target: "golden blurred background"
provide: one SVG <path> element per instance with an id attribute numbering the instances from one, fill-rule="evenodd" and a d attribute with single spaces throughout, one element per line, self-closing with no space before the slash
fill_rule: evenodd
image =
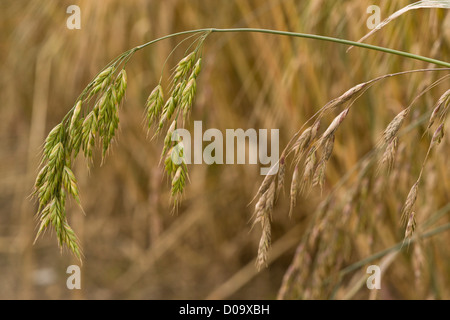
<path id="1" fill-rule="evenodd" d="M 48 132 L 62 120 L 86 85 L 103 67 L 125 50 L 159 37 L 188 29 L 250 27 L 311 33 L 355 40 L 367 34 L 368 5 L 380 5 L 382 19 L 413 1 L 333 0 L 248 0 L 214 1 L 199 0 L 131 1 L 2 0 L 0 4 L 1 37 L 0 48 L 1 75 L 0 210 L 0 299 L 275 299 L 313 212 L 341 180 L 376 144 L 384 127 L 426 87 L 446 72 L 407 75 L 384 80 L 371 88 L 357 101 L 337 134 L 333 155 L 328 167 L 325 187 L 299 199 L 293 217 L 289 219 L 289 181 L 274 210 L 270 267 L 257 272 L 255 263 L 261 229 L 248 224 L 254 209 L 249 203 L 262 183 L 258 165 L 189 165 L 190 181 L 177 214 L 171 214 L 170 185 L 159 164 L 163 139 L 149 140 L 142 121 L 146 98 L 158 81 L 164 61 L 182 37 L 165 40 L 136 53 L 128 65 L 128 91 L 120 115 L 120 132 L 106 163 L 100 166 L 99 155 L 90 171 L 81 156 L 74 165 L 85 216 L 74 202 L 68 204 L 68 219 L 80 239 L 84 254 L 81 290 L 67 290 L 67 266 L 78 263 L 66 249 L 61 254 L 54 234 L 47 232 L 33 245 L 37 223 L 35 215 L 38 206 L 30 196 L 40 160 L 40 150 Z M 356 84 L 389 73 L 428 67 L 426 63 L 357 48 L 346 54 L 347 47 L 337 44 L 263 34 L 210 34 L 205 43 L 202 70 L 191 120 L 201 120 L 207 128 L 280 129 L 280 146 L 284 147 L 290 138 L 318 109 Z M 449 232 L 442 232 L 402 251 L 390 260 L 377 259 L 350 272 L 334 290 L 320 290 L 316 281 L 332 282 L 337 272 L 403 240 L 404 230 L 401 226 L 399 212 L 418 174 L 430 140 L 421 137 L 427 124 L 422 121 L 402 136 L 396 165 L 391 181 L 380 188 L 376 176 L 367 178 L 352 210 L 349 226 L 341 230 L 344 242 L 329 246 L 334 250 L 326 262 L 319 260 L 306 268 L 306 279 L 315 279 L 304 289 L 315 292 L 309 296 L 292 289 L 286 298 L 309 298 L 450 299 L 450 265 Z M 440 9 L 423 9 L 410 12 L 393 21 L 366 42 L 449 61 L 450 12 Z M 448 205 L 450 197 L 449 140 L 448 135 L 427 163 L 417 202 L 417 232 L 449 222 Z M 405 127 L 422 119 L 448 87 L 447 80 L 419 99 Z M 376 295 L 365 287 L 354 287 L 368 265 L 383 263 L 382 288 Z M 331 205 L 340 211 L 358 179 L 354 173 L 333 194 Z M 66 8 L 73 3 L 81 8 L 81 30 L 68 30 Z M 170 68 L 184 55 L 180 48 L 169 60 Z M 431 223 L 428 218 L 447 206 Z M 305 288 L 304 284 L 294 284 L 291 288 Z M 288 167 L 287 180 L 292 174 L 292 168 Z M 337 268 L 322 268 L 326 263 Z"/>

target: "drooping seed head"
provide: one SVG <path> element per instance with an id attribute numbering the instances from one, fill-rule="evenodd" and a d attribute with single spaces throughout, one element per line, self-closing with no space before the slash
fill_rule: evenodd
<path id="1" fill-rule="evenodd" d="M 432 146 L 438 145 L 440 144 L 442 139 L 444 136 L 444 124 L 442 123 L 436 130 L 434 134 L 433 133 L 432 142 Z"/>
<path id="2" fill-rule="evenodd" d="M 342 103 L 346 102 L 347 101 L 353 97 L 356 94 L 360 92 L 370 83 L 367 82 L 363 82 L 365 83 L 361 83 L 353 87 L 348 90 L 337 99 Z"/>
<path id="3" fill-rule="evenodd" d="M 297 151 L 295 152 L 298 153 L 303 151 L 308 147 L 311 140 L 312 132 L 312 128 L 310 127 L 305 130 L 304 131 L 293 145 L 293 149 Z"/>
<path id="4" fill-rule="evenodd" d="M 260 239 L 258 250 L 258 253 L 256 261 L 256 266 L 259 271 L 263 266 L 267 267 L 268 255 L 270 249 L 271 243 L 271 226 L 270 222 L 268 218 L 263 219 L 262 227 L 263 229 L 261 238 Z"/>
<path id="5" fill-rule="evenodd" d="M 401 220 L 405 223 L 406 223 L 408 218 L 413 211 L 414 206 L 417 198 L 418 186 L 418 182 L 416 182 L 412 187 L 407 197 L 407 199 L 403 207 Z"/>
<path id="6" fill-rule="evenodd" d="M 312 182 L 316 164 L 316 156 L 315 151 L 312 151 L 306 159 L 305 164 L 303 175 L 301 182 L 301 186 L 300 188 L 302 192 L 306 192 L 309 188 L 311 183 Z"/>
<path id="7" fill-rule="evenodd" d="M 450 97 L 450 89 L 449 89 L 441 96 L 436 105 L 430 117 L 429 122 L 427 129 L 429 129 L 433 124 L 436 119 L 445 112 L 444 110 L 445 104 L 446 106 L 447 101 Z"/>
<path id="8" fill-rule="evenodd" d="M 398 137 L 394 137 L 388 145 L 385 151 L 381 160 L 380 165 L 386 165 L 389 173 L 392 169 L 394 165 L 395 161 L 395 156 L 397 151 L 398 145 Z"/>
<path id="9" fill-rule="evenodd" d="M 335 136 L 336 135 L 332 134 L 325 140 L 324 145 L 325 143 L 322 155 L 322 160 L 324 161 L 328 161 L 330 158 L 331 157 L 334 146 Z"/>
<path id="10" fill-rule="evenodd" d="M 409 113 L 409 108 L 407 108 L 399 113 L 390 123 L 385 130 L 383 134 L 383 136 L 385 143 L 389 143 L 395 137 L 396 137 L 398 132 L 402 125 L 404 121 L 404 120 Z"/>
<path id="11" fill-rule="evenodd" d="M 270 186 L 267 192 L 267 194 L 265 208 L 267 216 L 271 219 L 272 217 L 272 213 L 275 201 L 276 190 L 275 179 Z"/>
<path id="12" fill-rule="evenodd" d="M 316 121 L 311 128 L 312 128 L 311 135 L 310 140 L 311 138 L 311 141 L 315 139 L 318 135 L 321 124 L 319 119 L 317 120 Z"/>
<path id="13" fill-rule="evenodd" d="M 416 212 L 412 211 L 407 219 L 407 225 L 406 225 L 404 238 L 405 240 L 410 239 L 413 235 L 416 228 L 416 224 L 415 213 Z"/>
<path id="14" fill-rule="evenodd" d="M 314 185 L 312 186 L 318 186 L 322 189 L 324 183 L 325 177 L 325 173 L 327 161 L 321 160 L 318 164 L 315 171 L 312 184 Z"/>
<path id="15" fill-rule="evenodd" d="M 279 169 L 277 179 L 277 185 L 276 194 L 278 195 L 281 189 L 283 188 L 284 184 L 285 173 L 286 165 L 285 156 L 283 153 L 279 161 Z"/>
<path id="16" fill-rule="evenodd" d="M 255 206 L 255 210 L 253 215 L 254 217 L 252 227 L 263 220 L 263 219 L 267 218 L 271 219 L 275 197 L 276 188 L 275 179 L 272 179 L 270 185 L 264 193 L 260 197 L 258 201 Z"/>
<path id="17" fill-rule="evenodd" d="M 341 123 L 343 122 L 349 111 L 349 109 L 347 108 L 338 115 L 332 122 L 327 129 L 323 134 L 321 139 L 323 143 L 329 136 L 330 136 L 335 133 L 335 132 Z"/>
<path id="18" fill-rule="evenodd" d="M 290 202 L 289 217 L 293 216 L 292 215 L 293 210 L 296 205 L 298 192 L 299 192 L 300 182 L 300 178 L 299 169 L 297 165 L 294 170 L 291 183 L 290 194 Z"/>
<path id="19" fill-rule="evenodd" d="M 255 198 L 258 197 L 262 196 L 269 188 L 272 182 L 275 178 L 275 175 L 273 174 L 269 174 L 267 175 L 266 175 L 255 197 Z"/>

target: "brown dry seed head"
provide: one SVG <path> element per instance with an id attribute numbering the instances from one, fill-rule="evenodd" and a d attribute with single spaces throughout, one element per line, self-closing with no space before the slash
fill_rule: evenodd
<path id="1" fill-rule="evenodd" d="M 441 96 L 436 105 L 430 117 L 429 123 L 427 128 L 429 129 L 433 124 L 436 119 L 445 112 L 444 108 L 443 107 L 445 106 L 446 102 L 450 97 L 450 89 L 449 89 Z"/>
<path id="2" fill-rule="evenodd" d="M 334 134 L 341 123 L 343 122 L 349 111 L 349 109 L 348 108 L 343 111 L 335 118 L 327 129 L 323 134 L 321 139 L 322 143 L 321 144 L 325 142 L 327 138 L 328 138 L 333 134 Z"/>
<path id="3" fill-rule="evenodd" d="M 255 197 L 255 198 L 260 196 L 264 194 L 269 188 L 272 182 L 275 178 L 275 175 L 271 174 L 268 174 L 264 179 Z"/>
<path id="4" fill-rule="evenodd" d="M 441 110 L 442 104 L 440 104 L 438 103 L 436 107 L 434 109 L 430 117 L 428 127 L 427 125 L 427 129 L 431 128 L 431 127 L 436 119 L 438 118 L 440 110 Z"/>
<path id="5" fill-rule="evenodd" d="M 392 169 L 394 165 L 395 161 L 395 157 L 398 146 L 398 137 L 394 137 L 390 143 L 388 145 L 384 153 L 380 164 L 388 166 L 387 167 L 389 173 Z"/>
<path id="6" fill-rule="evenodd" d="M 314 151 L 310 153 L 305 162 L 305 166 L 301 183 L 301 187 L 300 188 L 303 193 L 304 193 L 308 190 L 310 186 L 312 181 L 316 163 L 316 156 Z"/>
<path id="7" fill-rule="evenodd" d="M 276 194 L 278 195 L 283 187 L 284 183 L 286 164 L 285 157 L 283 153 L 279 161 L 279 169 L 277 179 L 277 187 Z"/>
<path id="8" fill-rule="evenodd" d="M 270 185 L 266 191 L 262 195 L 259 199 L 255 206 L 255 210 L 253 216 L 254 216 L 254 220 L 252 224 L 252 227 L 258 223 L 263 221 L 266 218 L 271 219 L 271 214 L 272 214 L 275 197 L 276 187 L 275 183 L 275 179 L 273 179 Z"/>
<path id="9" fill-rule="evenodd" d="M 402 125 L 404 120 L 409 113 L 409 107 L 398 114 L 390 123 L 385 130 L 383 134 L 383 136 L 385 143 L 390 143 L 394 137 L 396 137 L 398 132 Z"/>
<path id="10" fill-rule="evenodd" d="M 407 220 L 407 223 L 405 231 L 404 239 L 411 239 L 412 235 L 413 235 L 416 228 L 416 224 L 415 213 L 416 212 L 412 211 L 409 216 Z"/>
<path id="11" fill-rule="evenodd" d="M 329 138 L 324 142 L 325 145 L 323 151 L 322 157 L 322 161 L 328 161 L 330 158 L 331 157 L 334 146 L 335 136 L 334 134 L 331 134 Z"/>
<path id="12" fill-rule="evenodd" d="M 403 223 L 407 223 L 407 220 L 412 212 L 417 198 L 418 186 L 418 182 L 416 182 L 411 189 L 407 197 L 407 199 L 403 207 L 402 212 L 401 220 Z"/>
<path id="13" fill-rule="evenodd" d="M 297 197 L 299 190 L 300 184 L 300 180 L 299 169 L 297 165 L 294 170 L 291 183 L 290 194 L 290 204 L 289 217 L 293 216 L 292 215 L 293 210 L 296 205 Z"/>
<path id="14" fill-rule="evenodd" d="M 371 82 L 367 82 L 356 85 L 348 90 L 343 94 L 337 98 L 334 99 L 327 103 L 327 105 L 323 108 L 323 112 L 326 112 L 331 111 L 340 106 L 348 101 L 367 86 Z"/>
<path id="15" fill-rule="evenodd" d="M 297 140 L 292 147 L 292 150 L 296 150 L 295 151 L 294 163 L 298 164 L 299 163 L 304 152 L 309 146 L 312 140 L 311 138 L 312 136 L 313 127 L 309 127 L 303 132 Z"/>
<path id="16" fill-rule="evenodd" d="M 360 92 L 370 83 L 368 82 L 363 82 L 365 83 L 361 83 L 353 87 L 348 90 L 342 95 L 338 98 L 338 101 L 341 103 L 347 102 L 349 100 L 356 94 Z"/>
<path id="17" fill-rule="evenodd" d="M 252 225 L 252 229 L 257 223 L 261 222 L 261 221 L 265 214 L 265 210 L 267 197 L 267 193 L 264 193 L 259 199 L 255 206 L 255 210 L 253 216 L 255 217 L 254 218 Z"/>
<path id="18" fill-rule="evenodd" d="M 444 127 L 443 129 L 444 124 L 442 123 L 436 130 L 434 134 L 433 133 L 432 142 L 432 146 L 438 145 L 440 144 L 442 139 L 444 136 Z"/>
<path id="19" fill-rule="evenodd" d="M 331 157 L 334 146 L 335 136 L 333 132 L 326 140 L 325 139 L 323 151 L 321 157 L 314 174 L 313 181 L 313 186 L 318 186 L 322 189 L 325 177 L 325 172 L 327 163 L 330 158 Z"/>
<path id="20" fill-rule="evenodd" d="M 266 214 L 269 218 L 271 221 L 273 209 L 275 200 L 276 190 L 276 186 L 275 181 L 274 179 L 268 190 L 267 191 L 266 202 L 265 206 Z"/>
<path id="21" fill-rule="evenodd" d="M 314 174 L 313 182 L 313 186 L 318 186 L 322 189 L 324 182 L 325 178 L 325 174 L 326 166 L 327 162 L 325 160 L 321 160 L 317 166 L 317 167 Z"/>
<path id="22" fill-rule="evenodd" d="M 312 128 L 311 134 L 310 141 L 314 140 L 318 135 L 320 128 L 321 124 L 320 119 L 317 119 L 311 128 Z"/>
<path id="23" fill-rule="evenodd" d="M 263 266 L 267 267 L 268 255 L 269 250 L 271 245 L 271 227 L 270 222 L 268 218 L 264 218 L 262 222 L 263 232 L 262 230 L 262 235 L 260 239 L 257 258 L 256 261 L 256 266 L 259 271 Z"/>

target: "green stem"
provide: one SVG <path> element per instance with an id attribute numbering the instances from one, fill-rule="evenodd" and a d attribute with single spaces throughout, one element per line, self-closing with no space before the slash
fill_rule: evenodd
<path id="1" fill-rule="evenodd" d="M 266 29 L 250 28 L 237 28 L 227 29 L 205 28 L 204 29 L 200 29 L 184 31 L 168 35 L 151 41 L 139 46 L 135 47 L 136 51 L 144 48 L 154 43 L 173 37 L 200 32 L 219 33 L 241 32 L 262 33 L 286 36 L 305 38 L 337 43 L 373 50 L 396 55 L 442 66 L 446 67 L 450 67 L 450 63 L 410 53 L 388 48 L 363 43 L 342 39 L 325 36 L 310 34 L 291 32 Z"/>

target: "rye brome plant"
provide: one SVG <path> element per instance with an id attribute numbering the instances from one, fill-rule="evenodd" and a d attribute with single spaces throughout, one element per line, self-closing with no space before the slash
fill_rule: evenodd
<path id="1" fill-rule="evenodd" d="M 171 34 L 126 51 L 104 68 L 87 86 L 75 102 L 73 107 L 58 125 L 50 131 L 43 147 L 41 168 L 36 180 L 34 195 L 38 201 L 39 226 L 36 239 L 49 227 L 55 230 L 60 248 L 67 247 L 81 262 L 82 254 L 79 242 L 66 217 L 65 204 L 69 195 L 82 207 L 76 178 L 71 165 L 76 157 L 82 152 L 89 166 L 92 162 L 93 150 L 99 147 L 102 151 L 102 163 L 106 157 L 119 125 L 119 110 L 127 89 L 127 63 L 134 53 L 162 40 L 178 36 L 189 35 L 185 40 L 192 40 L 192 45 L 172 71 L 170 88 L 163 88 L 160 80 L 150 92 L 145 107 L 145 119 L 148 129 L 148 134 L 157 137 L 165 130 L 161 160 L 164 164 L 164 169 L 170 180 L 174 209 L 178 205 L 188 180 L 188 171 L 181 144 L 175 144 L 174 130 L 185 124 L 193 107 L 197 89 L 197 79 L 201 73 L 203 45 L 208 36 L 214 33 L 237 32 L 253 32 L 271 35 L 305 38 L 325 41 L 398 55 L 408 59 L 415 59 L 443 67 L 407 71 L 389 74 L 356 85 L 321 108 L 289 141 L 280 158 L 278 172 L 265 177 L 255 197 L 253 225 L 261 224 L 262 232 L 256 263 L 258 269 L 266 265 L 271 242 L 271 224 L 273 208 L 285 182 L 288 157 L 292 158 L 293 172 L 289 191 L 290 201 L 289 215 L 293 214 L 299 193 L 308 194 L 315 185 L 321 189 L 324 183 L 326 168 L 332 154 L 337 132 L 345 123 L 355 101 L 373 85 L 387 78 L 411 73 L 428 72 L 449 72 L 450 63 L 387 48 L 346 40 L 310 34 L 251 28 L 227 29 L 207 28 Z M 438 146 L 444 134 L 444 123 L 450 107 L 450 89 L 443 94 L 430 111 L 428 129 L 431 138 L 428 152 L 423 161 L 422 170 L 407 196 L 401 212 L 401 220 L 404 226 L 405 241 L 412 239 L 416 225 L 417 210 L 415 204 L 419 192 L 423 169 L 432 150 Z M 419 94 L 410 105 L 398 114 L 386 127 L 377 148 L 366 163 L 366 170 L 374 161 L 378 163 L 378 172 L 392 169 L 400 137 L 399 131 L 418 98 L 433 87 L 447 79 L 446 75 Z M 312 243 L 330 217 L 324 204 L 314 221 L 315 225 L 300 246 L 293 263 L 287 273 L 280 293 L 281 297 L 292 275 L 307 258 L 302 256 L 300 249 Z M 420 1 L 401 10 L 384 21 L 377 30 L 406 11 L 421 8 L 450 8 L 450 1 Z M 334 114 L 334 120 L 327 124 L 323 117 Z M 362 170 L 361 176 L 368 171 Z"/>

